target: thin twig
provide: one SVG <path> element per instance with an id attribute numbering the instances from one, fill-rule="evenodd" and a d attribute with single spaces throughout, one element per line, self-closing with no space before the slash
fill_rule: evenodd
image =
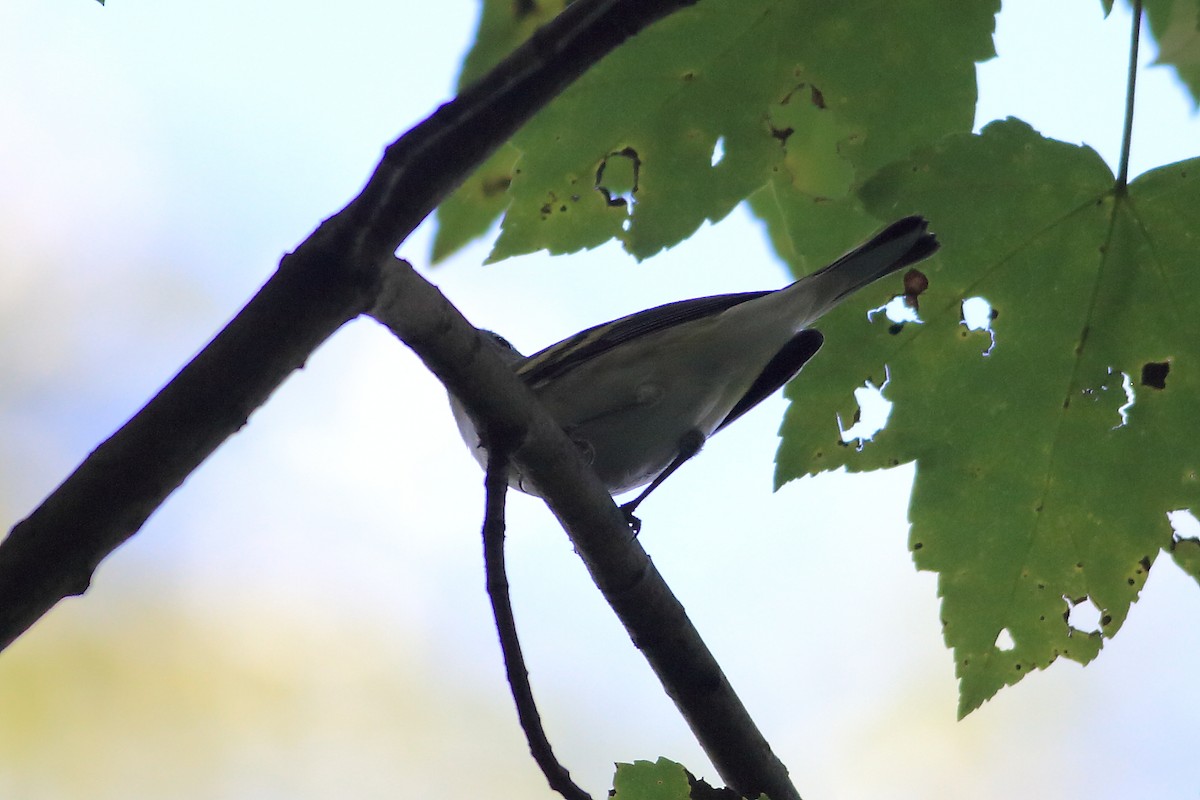
<path id="1" fill-rule="evenodd" d="M 568 770 L 557 760 L 544 730 L 531 689 L 512 610 L 505 564 L 505 504 L 508 486 L 508 458 L 501 447 L 490 448 L 485 482 L 486 492 L 486 506 L 483 530 L 484 554 L 487 590 L 493 610 L 507 677 L 518 713 L 518 717 L 533 757 L 552 788 L 568 800 L 591 800 L 591 796 L 571 780 Z"/>
<path id="2" fill-rule="evenodd" d="M 1122 144 L 1119 160 L 1119 168 L 1115 190 L 1117 195 L 1124 195 L 1127 191 L 1136 89 L 1140 32 L 1142 17 L 1142 0 L 1133 0 L 1133 9 L 1129 58 Z"/>

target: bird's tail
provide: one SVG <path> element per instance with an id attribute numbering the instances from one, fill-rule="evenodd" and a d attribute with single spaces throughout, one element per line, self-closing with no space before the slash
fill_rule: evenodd
<path id="1" fill-rule="evenodd" d="M 938 250 L 939 244 L 934 235 L 927 232 L 928 222 L 921 216 L 909 216 L 893 223 L 869 240 L 822 269 L 797 281 L 782 294 L 807 296 L 812 303 L 803 321 L 798 320 L 798 327 L 805 327 L 839 303 L 842 299 L 882 277 L 925 259 Z"/>

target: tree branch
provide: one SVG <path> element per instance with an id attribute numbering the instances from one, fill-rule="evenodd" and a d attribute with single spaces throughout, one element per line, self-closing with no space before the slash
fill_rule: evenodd
<path id="1" fill-rule="evenodd" d="M 249 304 L 163 390 L 85 460 L 54 492 L 0 543 L 0 650 L 8 645 L 63 597 L 84 593 L 99 562 L 140 528 L 149 516 L 218 445 L 245 425 L 250 414 L 341 325 L 369 309 L 378 295 L 381 270 L 391 263 L 395 249 L 444 197 L 554 96 L 623 41 L 658 19 L 695 0 L 578 0 L 477 82 L 387 148 L 386 154 L 359 197 L 330 219 L 289 256 Z"/>
<path id="2" fill-rule="evenodd" d="M 100 561 L 131 536 L 204 459 L 247 422 L 249 416 L 333 331 L 368 308 L 378 291 L 378 272 L 342 270 L 337 263 L 287 256 L 277 272 L 237 316 L 139 412 L 86 458 L 62 484 L 0 543 L 0 648 L 6 647 L 62 598 L 85 592 Z"/>
<path id="3" fill-rule="evenodd" d="M 529 390 L 442 294 L 400 259 L 386 276 L 379 304 L 370 313 L 416 352 L 471 413 L 486 437 L 514 443 L 512 461 L 535 485 L 569 536 L 600 590 L 646 658 L 725 782 L 748 798 L 764 793 L 774 800 L 800 800 L 782 762 L 774 755 L 684 610 L 629 529 L 627 521 L 578 450 Z"/>
<path id="4" fill-rule="evenodd" d="M 509 475 L 508 460 L 502 449 L 494 446 L 488 452 L 488 462 L 485 481 L 486 489 L 486 507 L 482 532 L 487 591 L 493 610 L 507 678 L 517 710 L 519 719 L 532 755 L 551 787 L 568 800 L 591 800 L 590 796 L 571 779 L 568 771 L 557 759 L 543 727 L 532 692 L 516 628 L 505 565 L 505 508 Z"/>
<path id="5" fill-rule="evenodd" d="M 595 581 L 643 652 L 726 782 L 744 795 L 768 794 L 775 800 L 799 798 L 784 769 L 754 725 L 684 612 L 627 528 L 624 517 L 561 430 L 495 353 L 480 347 L 479 335 L 438 292 L 392 253 L 448 192 L 564 87 L 628 37 L 691 0 L 577 0 L 484 78 L 391 145 L 362 193 L 282 261 L 279 269 L 237 317 L 143 409 L 90 455 L 0 546 L 0 646 L 6 646 L 64 596 L 84 592 L 98 563 L 139 528 L 147 518 L 218 445 L 244 425 L 249 415 L 337 328 L 368 308 L 411 346 L 487 429 L 519 432 L 512 460 L 537 484 L 575 544 Z"/>
<path id="6" fill-rule="evenodd" d="M 393 252 L 434 207 L 541 108 L 605 55 L 651 23 L 697 1 L 688 0 L 577 0 L 537 31 L 498 66 L 461 92 L 455 100 L 442 106 L 423 123 L 387 148 L 383 159 L 362 193 L 338 215 L 349 217 L 354 252 L 367 253 L 366 262 Z M 414 187 L 421 187 L 415 199 Z"/>

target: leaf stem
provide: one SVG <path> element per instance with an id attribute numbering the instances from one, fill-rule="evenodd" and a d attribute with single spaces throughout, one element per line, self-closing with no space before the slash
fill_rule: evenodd
<path id="1" fill-rule="evenodd" d="M 1143 5 L 1142 0 L 1133 0 L 1133 14 L 1126 97 L 1124 126 L 1118 173 L 1115 190 L 1118 195 L 1124 195 L 1127 191 L 1129 166 L 1136 87 L 1136 82 L 1140 33 Z"/>

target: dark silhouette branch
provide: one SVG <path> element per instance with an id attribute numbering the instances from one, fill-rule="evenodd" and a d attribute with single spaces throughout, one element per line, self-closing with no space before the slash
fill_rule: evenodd
<path id="1" fill-rule="evenodd" d="M 577 0 L 490 73 L 391 145 L 361 194 L 282 261 L 279 269 L 236 318 L 144 408 L 103 444 L 0 544 L 0 647 L 6 646 L 63 597 L 84 592 L 98 563 L 135 532 L 175 488 L 227 438 L 244 426 L 250 414 L 343 323 L 368 310 L 409 344 L 486 428 L 517 432 L 512 461 L 540 487 L 598 585 L 661 680 L 725 781 L 744 795 L 767 794 L 775 800 L 799 798 L 781 762 L 772 753 L 684 612 L 628 529 L 625 519 L 561 430 L 495 354 L 480 347 L 479 335 L 439 292 L 393 255 L 396 248 L 452 189 L 550 99 L 629 36 L 692 0 Z"/>
<path id="2" fill-rule="evenodd" d="M 277 272 L 240 313 L 133 418 L 95 449 L 47 499 L 0 542 L 0 648 L 8 645 L 63 597 L 84 593 L 100 561 L 137 531 L 173 490 L 222 442 L 245 425 L 251 413 L 339 327 L 369 307 L 378 291 L 378 272 L 339 270 L 337 263 L 285 256 Z"/>
<path id="3" fill-rule="evenodd" d="M 506 674 L 518 713 L 518 717 L 532 755 L 551 787 L 568 800 L 592 800 L 589 794 L 572 781 L 568 771 L 557 759 L 543 727 L 532 692 L 518 636 L 510 598 L 505 562 L 505 504 L 508 488 L 508 460 L 501 448 L 493 447 L 489 452 L 486 479 L 486 507 L 482 532 L 487 590 L 492 607 L 502 651 Z"/>
<path id="4" fill-rule="evenodd" d="M 271 279 L 224 330 L 133 418 L 94 451 L 54 492 L 0 543 L 0 649 L 8 645 L 63 597 L 85 592 L 100 561 L 140 528 L 149 516 L 218 445 L 245 425 L 250 414 L 341 325 L 370 308 L 378 295 L 381 270 L 390 265 L 396 248 L 444 197 L 554 96 L 618 45 L 654 21 L 695 0 L 578 0 L 477 82 L 388 147 L 384 157 L 361 194 L 284 259 Z"/>

